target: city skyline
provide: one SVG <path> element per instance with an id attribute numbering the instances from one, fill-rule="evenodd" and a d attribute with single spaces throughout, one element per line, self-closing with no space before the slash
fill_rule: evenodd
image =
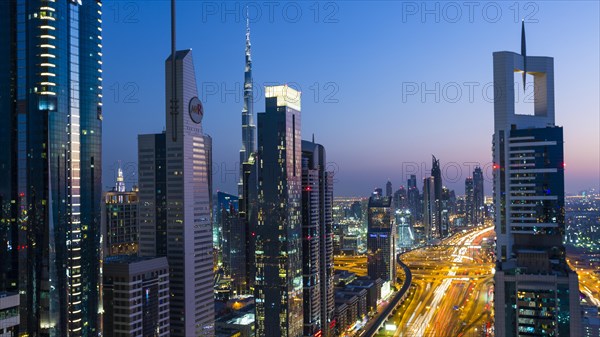
<path id="1" fill-rule="evenodd" d="M 316 13 L 306 4 L 299 4 L 303 14 L 295 23 L 276 10 L 271 24 L 264 6 L 261 18 L 255 19 L 256 7 L 249 7 L 252 29 L 255 112 L 265 111 L 260 96 L 269 82 L 289 83 L 302 89 L 305 109 L 304 132 L 328 147 L 331 167 L 336 173 L 336 195 L 366 195 L 389 178 L 395 188 L 405 184 L 409 168 L 425 165 L 416 172 L 419 180 L 428 175 L 430 154 L 436 154 L 446 172 L 444 184 L 462 194 L 464 180 L 478 162 L 484 170 L 487 191 L 491 191 L 491 160 L 488 143 L 472 139 L 489 139 L 488 131 L 492 129 L 493 104 L 483 97 L 482 86 L 492 82 L 491 53 L 495 50 L 519 50 L 520 18 L 525 18 L 529 35 L 529 55 L 555 55 L 557 70 L 557 109 L 571 112 L 557 117 L 557 124 L 565 127 L 566 192 L 572 193 L 598 185 L 598 97 L 597 45 L 578 43 L 572 36 L 597 39 L 597 16 L 580 2 L 564 6 L 537 2 L 537 10 L 520 8 L 519 19 L 509 4 L 500 4 L 503 14 L 496 23 L 476 10 L 471 24 L 464 6 L 462 19 L 452 24 L 449 15 L 441 13 L 437 24 L 434 15 L 411 14 L 400 4 L 392 4 L 393 11 L 381 6 L 362 13 L 360 3 L 337 3 L 330 9 L 321 4 L 318 23 L 314 22 Z M 105 130 L 111 130 L 104 143 L 105 155 L 104 188 L 115 178 L 117 160 L 135 165 L 135 138 L 128 134 L 160 132 L 159 109 L 164 99 L 159 95 L 161 74 L 158 70 L 161 57 L 167 47 L 148 40 L 167 36 L 168 16 L 161 14 L 167 3 L 109 2 L 104 5 L 107 15 L 104 26 L 105 44 Z M 236 191 L 240 143 L 239 114 L 243 101 L 244 42 L 246 25 L 244 3 L 231 3 L 240 6 L 240 15 L 227 14 L 219 2 L 216 9 L 192 1 L 179 4 L 179 45 L 199 50 L 197 72 L 199 91 L 206 110 L 205 131 L 214 137 L 214 189 L 232 193 Z M 427 95 L 423 105 L 420 93 L 408 94 L 414 83 L 431 88 L 437 83 L 448 90 L 436 104 L 434 95 Z M 304 49 L 285 62 L 268 53 L 275 44 L 284 46 Z M 145 57 L 133 62 L 118 56 L 118 49 L 129 50 L 136 47 L 143 48 Z M 384 137 L 388 137 L 397 154 L 389 156 L 386 151 L 368 151 Z M 580 18 L 559 29 L 554 24 L 566 16 Z M 463 94 L 456 103 L 452 103 L 454 83 L 459 84 Z M 471 104 L 468 95 L 468 82 L 478 82 Z M 350 133 L 338 130 L 358 130 L 366 137 L 350 137 Z M 126 170 L 126 178 L 131 184 L 138 177 Z M 459 128 L 448 129 L 449 122 L 461 120 Z M 307 52 L 314 49 L 325 57 L 318 63 L 318 56 Z M 188 28 L 191 13 L 196 13 L 195 24 Z M 426 39 L 433 41 L 430 45 L 419 44 Z M 236 94 L 224 92 L 239 87 Z M 362 78 L 360 82 L 353 81 L 353 75 Z M 287 5 L 290 16 L 294 9 Z M 333 131 L 327 126 L 337 124 Z M 209 32 L 219 30 L 218 36 Z"/>

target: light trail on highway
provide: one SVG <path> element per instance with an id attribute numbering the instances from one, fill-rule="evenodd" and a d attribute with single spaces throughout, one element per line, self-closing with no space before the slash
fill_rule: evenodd
<path id="1" fill-rule="evenodd" d="M 453 278 L 456 274 L 458 267 L 454 265 L 447 274 L 448 278 L 444 279 L 441 284 L 434 292 L 434 296 L 430 306 L 430 310 L 427 310 L 425 314 L 420 316 L 415 319 L 415 323 L 416 329 L 412 332 L 417 336 L 424 336 L 427 329 L 430 325 L 432 319 L 445 295 L 453 281 Z M 485 234 L 490 231 L 493 231 L 493 226 L 485 229 L 473 232 L 466 235 L 459 239 L 457 244 L 458 246 L 453 248 L 454 252 L 452 254 L 454 257 L 452 261 L 454 263 L 462 263 L 463 259 L 467 258 L 468 248 L 459 246 L 463 245 L 471 245 L 476 238 Z"/>

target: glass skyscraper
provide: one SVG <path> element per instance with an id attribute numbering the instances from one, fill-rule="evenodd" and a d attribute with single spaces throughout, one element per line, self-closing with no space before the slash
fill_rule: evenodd
<path id="1" fill-rule="evenodd" d="M 0 0 L 0 104 L 0 142 L 4 148 L 0 153 L 0 245 L 0 291 L 18 291 L 20 295 L 20 333 L 36 336 L 95 335 L 99 334 L 99 281 L 101 190 L 102 74 L 101 1 L 35 0 Z"/>
<path id="2" fill-rule="evenodd" d="M 302 180 L 301 163 L 301 130 L 300 93 L 287 86 L 265 87 L 266 97 L 266 112 L 258 114 L 258 150 L 253 175 L 251 179 L 250 215 L 251 229 L 255 247 L 255 265 L 253 269 L 256 306 L 256 336 L 269 336 L 297 337 L 303 334 L 302 230 L 301 197 Z"/>
<path id="3" fill-rule="evenodd" d="M 333 251 L 333 173 L 326 171 L 326 154 L 325 149 L 322 145 L 309 141 L 302 141 L 302 254 L 303 281 L 304 291 L 304 336 L 334 336 L 329 326 L 333 323 L 334 307 Z"/>
<path id="4" fill-rule="evenodd" d="M 563 240 L 565 232 L 563 129 L 555 125 L 553 57 L 535 57 L 525 55 L 524 30 L 521 54 L 510 52 L 497 52 L 493 53 L 495 94 L 494 104 L 495 132 L 493 139 L 495 224 L 497 239 L 495 282 L 495 333 L 499 336 L 580 336 L 582 332 L 577 274 L 571 270 L 567 263 Z M 534 75 L 534 115 L 516 114 L 514 99 L 515 95 L 514 72 Z"/>
<path id="5" fill-rule="evenodd" d="M 391 281 L 392 285 L 395 281 L 396 271 L 396 254 L 395 250 L 396 240 L 396 230 L 394 227 L 394 216 L 391 202 L 392 197 L 384 196 L 374 193 L 370 198 L 368 204 L 368 222 L 367 245 L 367 262 L 368 276 L 373 280 L 380 278 L 384 281 Z"/>

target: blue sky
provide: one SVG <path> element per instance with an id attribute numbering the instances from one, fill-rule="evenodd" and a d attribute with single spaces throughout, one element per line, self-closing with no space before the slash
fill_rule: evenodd
<path id="1" fill-rule="evenodd" d="M 406 174 L 416 171 L 417 176 L 427 176 L 433 153 L 441 160 L 446 184 L 460 194 L 464 193 L 464 181 L 476 162 L 487 168 L 490 164 L 493 127 L 492 81 L 492 51 L 520 51 L 520 20 L 526 21 L 528 55 L 554 56 L 556 122 L 565 128 L 566 191 L 573 192 L 600 185 L 600 135 L 599 6 L 597 1 L 565 2 L 399 2 L 384 1 L 288 2 L 178 1 L 178 49 L 193 49 L 199 92 L 205 108 L 204 131 L 213 137 L 215 190 L 235 192 L 238 153 L 241 141 L 241 120 L 246 4 L 251 18 L 254 83 L 257 89 L 268 83 L 287 83 L 302 91 L 302 131 L 304 139 L 314 138 L 326 147 L 330 169 L 336 172 L 335 195 L 368 195 L 374 187 L 383 186 L 389 177 L 395 188 L 406 183 Z M 122 162 L 128 183 L 136 181 L 137 134 L 161 132 L 165 126 L 164 95 L 164 61 L 170 51 L 169 1 L 103 1 L 104 129 L 104 186 L 112 186 L 118 161 Z M 255 112 L 264 111 L 264 99 L 256 97 Z"/>

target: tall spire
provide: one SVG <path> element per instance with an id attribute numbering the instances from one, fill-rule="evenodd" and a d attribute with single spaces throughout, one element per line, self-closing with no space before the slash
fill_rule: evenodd
<path id="1" fill-rule="evenodd" d="M 117 179 L 115 189 L 118 192 L 125 192 L 125 186 L 122 168 L 121 167 L 121 161 L 119 161 L 119 167 L 117 171 Z"/>
<path id="2" fill-rule="evenodd" d="M 240 152 L 240 173 L 239 194 L 242 195 L 243 187 L 243 164 L 247 162 L 251 156 L 256 151 L 255 142 L 255 133 L 256 128 L 253 121 L 253 90 L 252 67 L 250 32 L 250 23 L 248 6 L 246 9 L 246 34 L 245 57 L 244 90 L 244 100 L 242 112 L 242 146 Z"/>
<path id="3" fill-rule="evenodd" d="M 527 64 L 526 44 L 525 29 L 524 20 L 522 20 L 522 24 L 521 45 L 521 54 L 523 57 L 523 72 L 522 76 L 523 84 L 523 89 L 525 92 L 526 84 Z"/>
<path id="4" fill-rule="evenodd" d="M 246 55 L 250 55 L 250 46 L 251 48 L 250 41 L 250 28 L 249 11 L 247 6 L 246 9 Z"/>

